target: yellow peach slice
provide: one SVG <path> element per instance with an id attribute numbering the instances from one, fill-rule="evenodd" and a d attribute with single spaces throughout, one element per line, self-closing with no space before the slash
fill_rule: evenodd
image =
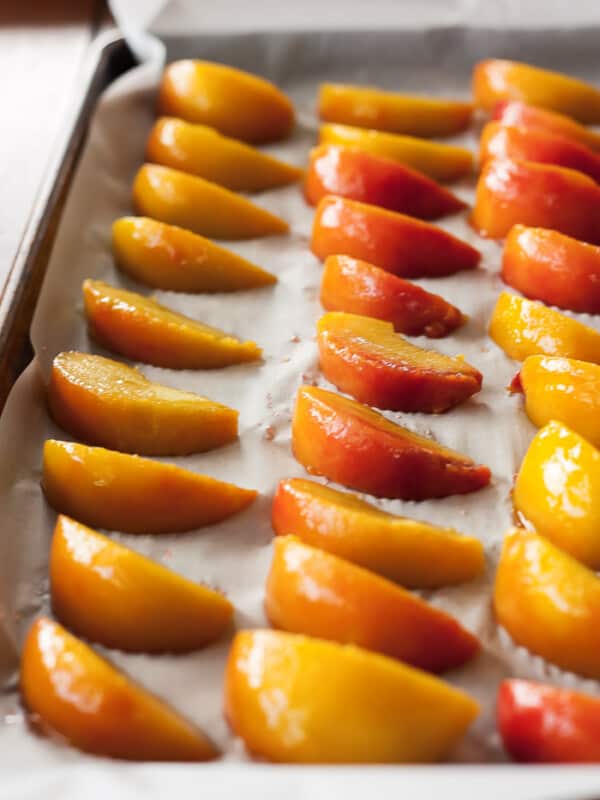
<path id="1" fill-rule="evenodd" d="M 198 395 L 151 382 L 137 369 L 104 357 L 76 352 L 63 352 L 54 358 L 48 389 L 48 402 L 54 420 L 64 429 L 87 442 L 119 450 L 147 455 L 181 455 L 206 451 L 237 439 L 237 411 Z"/>

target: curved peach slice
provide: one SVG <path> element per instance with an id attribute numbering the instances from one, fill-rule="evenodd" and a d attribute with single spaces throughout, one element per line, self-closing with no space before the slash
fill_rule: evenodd
<path id="1" fill-rule="evenodd" d="M 53 611 L 60 621 L 77 634 L 108 647 L 130 652 L 186 652 L 201 648 L 219 637 L 230 623 L 234 608 L 223 595 L 207 587 L 192 582 L 154 562 L 67 517 L 60 515 L 57 521 L 51 548 L 49 568 Z"/>
<path id="2" fill-rule="evenodd" d="M 191 124 L 180 119 L 163 117 L 156 122 L 150 134 L 146 148 L 146 157 L 148 161 L 190 173 L 235 191 L 255 192 L 280 187 L 297 181 L 303 176 L 303 170 L 283 162 L 241 142 L 222 135 L 214 129 L 204 125 Z"/>
<path id="3" fill-rule="evenodd" d="M 135 452 L 145 455 L 181 455 L 206 451 L 233 441 L 237 438 L 237 411 L 198 395 L 151 382 L 138 370 L 121 363 L 99 356 L 75 352 L 63 352 L 54 358 L 48 389 L 49 406 L 54 420 L 64 429 L 87 442 L 127 452 Z"/>
<path id="4" fill-rule="evenodd" d="M 600 91 L 592 86 L 578 79 L 556 72 L 515 61 L 496 59 L 488 59 L 477 64 L 473 73 L 473 94 L 475 105 L 490 111 L 498 101 L 516 100 L 573 117 L 580 122 L 593 124 L 600 123 Z"/>
<path id="5" fill-rule="evenodd" d="M 355 401 L 329 391 L 302 385 L 298 391 L 292 422 L 292 445 L 295 457 L 309 472 L 322 475 L 345 486 L 383 497 L 418 500 L 467 493 L 481 489 L 489 483 L 491 473 L 487 467 L 475 464 L 472 460 L 390 421 L 382 415 Z"/>
<path id="6" fill-rule="evenodd" d="M 353 314 L 330 312 L 321 317 L 317 325 L 317 336 L 321 369 L 326 378 L 338 388 L 361 402 L 384 409 L 433 413 L 443 412 L 462 402 L 481 389 L 482 374 L 462 359 L 451 357 L 415 346 L 395 332 L 391 323 Z"/>
<path id="7" fill-rule="evenodd" d="M 481 574 L 484 568 L 484 555 L 482 545 L 477 539 L 461 535 L 451 528 L 442 528 L 423 522 L 389 514 L 353 494 L 336 490 L 311 480 L 289 479 L 279 483 L 272 505 L 272 525 L 277 535 L 294 534 L 305 542 L 407 586 L 417 588 L 432 588 L 467 581 Z"/>
<path id="8" fill-rule="evenodd" d="M 314 218 L 311 243 L 312 252 L 321 260 L 331 255 L 345 255 L 367 261 L 402 277 L 435 277 L 453 274 L 461 270 L 474 269 L 480 261 L 480 253 L 471 246 L 436 226 L 410 217 L 370 205 L 334 196 L 326 196 L 320 201 Z"/>
<path id="9" fill-rule="evenodd" d="M 415 284 L 400 278 L 367 262 L 345 256 L 328 256 L 325 261 L 321 280 L 320 295 L 321 303 L 326 310 L 355 313 L 391 322 L 398 332 L 416 336 L 423 335 L 432 338 L 439 338 L 447 335 L 466 322 L 466 317 L 455 307 L 439 296 L 428 292 Z"/>
<path id="10" fill-rule="evenodd" d="M 502 101 L 494 107 L 493 118 L 505 125 L 523 127 L 530 129 L 544 131 L 557 134 L 578 142 L 593 150 L 600 150 L 600 134 L 593 131 L 578 123 L 570 117 L 565 115 L 516 101 Z"/>
<path id="11" fill-rule="evenodd" d="M 458 742 L 478 713 L 478 706 L 468 695 L 432 676 L 388 658 L 355 647 L 269 630 L 238 632 L 232 644 L 225 675 L 225 712 L 229 723 L 253 754 L 278 762 L 307 763 L 416 763 L 442 760 Z"/>
<path id="12" fill-rule="evenodd" d="M 151 217 L 160 221 L 187 228 L 198 234 L 218 239 L 233 240 L 250 239 L 269 235 L 286 233 L 289 229 L 286 222 L 243 197 L 216 184 L 185 172 L 154 164 L 145 164 L 138 171 L 133 183 L 133 203 L 137 213 Z"/>
<path id="13" fill-rule="evenodd" d="M 443 182 L 450 182 L 461 178 L 471 173 L 473 168 L 473 157 L 471 151 L 466 148 L 428 141 L 410 136 L 404 136 L 345 125 L 325 124 L 320 127 L 320 144 L 330 144 L 358 148 L 364 151 L 393 160 L 417 170 L 431 178 Z"/>
<path id="14" fill-rule="evenodd" d="M 246 508 L 257 497 L 257 492 L 186 470 L 174 465 L 77 443 L 48 440 L 44 443 L 42 483 L 45 495 L 52 508 L 92 526 L 136 534 L 156 534 L 187 531 L 218 522 Z"/>
<path id="15" fill-rule="evenodd" d="M 273 560 L 266 583 L 265 610 L 270 623 L 276 628 L 348 644 L 355 644 L 431 672 L 440 672 L 460 666 L 473 658 L 481 649 L 478 640 L 449 615 L 429 605 L 415 595 L 379 576 L 322 550 L 308 546 L 292 535 L 275 540 Z"/>
<path id="16" fill-rule="evenodd" d="M 272 83 L 256 75 L 222 64 L 198 60 L 178 60 L 165 67 L 159 91 L 158 108 L 160 113 L 211 126 L 228 136 L 254 143 L 261 143 L 283 139 L 290 134 L 294 124 L 294 109 L 288 97 Z"/>
<path id="17" fill-rule="evenodd" d="M 90 335 L 105 348 L 132 360 L 174 369 L 200 369 L 224 367 L 234 364 L 255 361 L 261 358 L 262 350 L 252 341 L 242 341 L 229 334 L 172 311 L 154 300 L 130 291 L 113 287 L 103 282 L 87 279 L 83 285 L 84 304 Z"/>
<path id="18" fill-rule="evenodd" d="M 145 217 L 124 217 L 115 221 L 112 230 L 112 246 L 115 259 L 119 268 L 140 282 L 158 289 L 186 292 L 229 292 L 271 285 L 277 281 L 275 276 L 228 250 L 190 231 Z"/>
<path id="19" fill-rule="evenodd" d="M 589 569 L 536 533 L 516 528 L 506 534 L 496 577 L 494 593 L 494 606 L 497 620 L 508 632 L 515 642 L 562 668 L 595 679 L 600 679 L 600 579 Z"/>
<path id="20" fill-rule="evenodd" d="M 483 236 L 494 238 L 503 238 L 515 224 L 554 229 L 575 238 L 594 243 L 600 243 L 600 187 L 589 177 L 572 169 L 527 161 L 491 160 L 484 165 L 477 185 L 476 200 L 471 219 L 472 226 Z"/>
<path id="21" fill-rule="evenodd" d="M 332 145 L 323 145 L 312 150 L 304 188 L 305 198 L 311 205 L 315 205 L 328 193 L 367 203 L 427 220 L 432 220 L 463 209 L 465 205 L 458 197 L 424 175 L 401 164 L 359 149 Z"/>
<path id="22" fill-rule="evenodd" d="M 325 121 L 345 124 L 402 134 L 409 134 L 419 137 L 448 136 L 465 130 L 470 124 L 473 107 L 471 103 L 441 98 L 423 97 L 396 93 L 366 86 L 324 83 L 319 88 L 319 117 Z"/>
<path id="23" fill-rule="evenodd" d="M 489 335 L 504 351 L 511 359 L 522 360 L 531 355 L 541 354 L 562 356 L 600 363 L 600 333 L 593 328 L 574 319 L 539 302 L 529 300 L 502 291 L 496 304 L 489 327 Z"/>
<path id="24" fill-rule="evenodd" d="M 137 761 L 204 761 L 219 756 L 216 748 L 203 732 L 193 726 L 160 700 L 135 683 L 58 624 L 46 618 L 40 618 L 32 625 L 24 645 L 21 661 L 20 688 L 24 703 L 29 712 L 36 715 L 38 724 L 51 733 L 57 733 L 78 749 L 97 755 Z"/>

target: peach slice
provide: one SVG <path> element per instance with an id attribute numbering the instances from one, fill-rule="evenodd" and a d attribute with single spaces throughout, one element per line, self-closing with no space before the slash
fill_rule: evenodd
<path id="1" fill-rule="evenodd" d="M 490 160 L 484 166 L 477 185 L 476 200 L 471 219 L 472 226 L 483 236 L 494 238 L 503 238 L 515 224 L 554 229 L 575 238 L 594 243 L 600 244 L 600 187 L 589 177 L 571 169 L 528 161 Z"/>
<path id="2" fill-rule="evenodd" d="M 196 728 L 160 700 L 135 683 L 58 624 L 46 618 L 40 618 L 32 625 L 24 645 L 21 661 L 20 686 L 22 697 L 27 710 L 36 717 L 37 724 L 51 734 L 58 734 L 80 750 L 97 755 L 136 761 L 202 761 L 215 758 L 220 754 L 202 731 Z"/>
<path id="3" fill-rule="evenodd" d="M 292 535 L 275 540 L 273 558 L 266 584 L 265 611 L 272 626 L 290 632 L 303 634 L 347 644 L 354 644 L 397 659 L 419 668 L 436 673 L 461 666 L 476 656 L 480 648 L 478 640 L 449 615 L 429 605 L 418 597 L 384 578 L 322 550 L 308 546 Z"/>
<path id="4" fill-rule="evenodd" d="M 234 336 L 172 311 L 154 300 L 130 291 L 113 287 L 103 282 L 88 280 L 83 283 L 84 304 L 90 335 L 103 347 L 132 360 L 173 369 L 203 369 L 216 368 L 259 360 L 263 351 L 252 341 L 241 341 Z"/>
<path id="5" fill-rule="evenodd" d="M 186 531 L 219 522 L 244 509 L 256 498 L 257 492 L 186 470 L 174 465 L 77 443 L 48 440 L 44 443 L 42 483 L 45 495 L 52 508 L 91 526 L 137 534 L 157 534 Z"/>
<path id="6" fill-rule="evenodd" d="M 562 356 L 600 363 L 600 333 L 593 328 L 574 319 L 539 302 L 529 300 L 502 291 L 495 306 L 489 328 L 489 335 L 504 351 L 509 357 L 518 360 L 523 360 L 528 356 L 539 354 Z"/>
<path id="7" fill-rule="evenodd" d="M 557 134 L 578 142 L 593 150 L 600 150 L 600 134 L 593 131 L 578 123 L 570 117 L 541 108 L 516 101 L 504 101 L 499 103 L 494 107 L 493 118 L 505 125 L 524 127 L 528 129 L 544 131 Z"/>
<path id="8" fill-rule="evenodd" d="M 165 67 L 159 91 L 158 107 L 159 113 L 214 127 L 225 135 L 253 143 L 261 143 L 283 139 L 290 135 L 294 122 L 294 109 L 288 97 L 271 82 L 250 73 L 222 64 L 198 60 L 178 60 Z"/>
<path id="9" fill-rule="evenodd" d="M 473 94 L 475 105 L 490 111 L 499 101 L 516 100 L 573 117 L 580 122 L 593 124 L 600 123 L 600 91 L 587 83 L 564 74 L 540 68 L 522 62 L 498 59 L 488 59 L 477 64 L 473 73 Z"/>
<path id="10" fill-rule="evenodd" d="M 326 310 L 355 313 L 391 322 L 398 332 L 416 336 L 423 335 L 432 338 L 439 338 L 447 335 L 465 323 L 467 318 L 455 307 L 438 295 L 430 293 L 418 286 L 364 261 L 346 256 L 328 256 L 325 261 L 321 280 L 320 295 L 321 303 Z"/>
<path id="11" fill-rule="evenodd" d="M 292 422 L 292 446 L 295 457 L 309 472 L 322 475 L 347 487 L 384 497 L 418 500 L 467 493 L 481 489 L 489 483 L 491 473 L 487 467 L 476 464 L 470 459 L 388 420 L 382 415 L 355 401 L 326 390 L 302 385 L 298 391 Z"/>
<path id="12" fill-rule="evenodd" d="M 146 149 L 146 157 L 148 161 L 190 173 L 235 191 L 255 192 L 280 187 L 297 181 L 303 176 L 303 170 L 279 160 L 241 142 L 222 135 L 214 129 L 204 125 L 191 124 L 180 119 L 163 117 L 156 122 L 150 134 Z"/>
<path id="13" fill-rule="evenodd" d="M 462 270 L 474 269 L 480 261 L 480 253 L 471 246 L 436 226 L 408 216 L 359 202 L 327 195 L 319 202 L 313 224 L 311 244 L 312 251 L 321 261 L 331 255 L 345 255 L 365 260 L 402 277 L 436 277 L 450 275 Z"/>
<path id="14" fill-rule="evenodd" d="M 241 240 L 286 233 L 290 227 L 283 220 L 239 195 L 211 182 L 175 169 L 154 164 L 144 164 L 138 171 L 133 183 L 133 204 L 137 212 L 163 222 L 189 229 L 195 233 L 218 239 L 231 240 Z"/>
<path id="15" fill-rule="evenodd" d="M 53 611 L 59 620 L 75 633 L 104 646 L 130 652 L 187 652 L 203 647 L 218 638 L 230 624 L 233 614 L 233 606 L 222 594 L 183 577 L 67 517 L 60 515 L 57 520 L 51 548 L 49 568 Z"/>
<path id="16" fill-rule="evenodd" d="M 472 103 L 441 98 L 423 97 L 396 93 L 366 86 L 325 83 L 319 87 L 319 117 L 325 121 L 350 125 L 401 134 L 409 134 L 419 137 L 449 136 L 465 130 L 470 124 L 473 108 Z"/>
<path id="17" fill-rule="evenodd" d="M 428 141 L 410 136 L 405 136 L 337 124 L 325 124 L 320 127 L 320 144 L 330 144 L 358 148 L 364 151 L 399 162 L 420 172 L 435 180 L 446 182 L 457 180 L 471 173 L 473 168 L 473 156 L 470 150 L 462 147 Z"/>
<path id="18" fill-rule="evenodd" d="M 233 441 L 237 438 L 237 411 L 198 395 L 151 382 L 137 369 L 104 357 L 76 352 L 63 352 L 54 358 L 48 389 L 48 400 L 51 413 L 56 423 L 74 436 L 87 442 L 118 450 L 146 455 L 182 455 L 210 450 Z"/>
<path id="19" fill-rule="evenodd" d="M 277 281 L 275 276 L 228 250 L 190 231 L 145 217 L 123 217 L 114 222 L 112 230 L 112 246 L 115 259 L 119 268 L 141 283 L 159 289 L 193 293 L 202 292 L 230 292 L 272 285 Z"/>
<path id="20" fill-rule="evenodd" d="M 502 265 L 502 277 L 505 282 L 529 298 L 540 300 L 550 305 L 579 312 L 600 313 L 600 247 L 576 240 L 558 232 L 541 228 L 532 228 L 516 225 L 510 230 L 504 246 Z"/>
<path id="21" fill-rule="evenodd" d="M 464 209 L 466 204 L 449 191 L 422 174 L 396 162 L 356 148 L 324 145 L 312 150 L 304 188 L 305 198 L 311 205 L 315 205 L 328 193 L 367 203 L 427 220 L 432 220 Z"/>
<path id="22" fill-rule="evenodd" d="M 494 606 L 497 620 L 508 632 L 516 643 L 562 668 L 596 680 L 600 678 L 600 581 L 596 574 L 543 537 L 533 532 L 516 528 L 506 534 L 496 577 L 494 592 Z"/>
<path id="23" fill-rule="evenodd" d="M 361 402 L 381 408 L 399 411 L 419 411 L 427 413 L 440 413 L 464 401 L 481 389 L 482 374 L 462 359 L 451 357 L 415 346 L 395 332 L 391 323 L 353 314 L 329 311 L 317 323 L 317 337 L 321 369 L 326 378 L 338 388 Z"/>
<path id="24" fill-rule="evenodd" d="M 389 514 L 353 494 L 336 490 L 311 480 L 289 479 L 279 483 L 272 505 L 272 525 L 277 535 L 294 534 L 308 544 L 322 549 L 406 586 L 417 588 L 433 588 L 467 581 L 481 574 L 484 568 L 483 546 L 477 539 L 459 534 L 452 528 L 442 528 L 423 522 Z"/>
<path id="25" fill-rule="evenodd" d="M 253 754 L 277 762 L 306 763 L 423 763 L 441 760 L 449 754 L 478 714 L 478 704 L 467 695 L 437 678 L 396 661 L 355 647 L 270 630 L 255 630 L 238 632 L 232 644 L 225 675 L 225 714 L 231 726 Z"/>

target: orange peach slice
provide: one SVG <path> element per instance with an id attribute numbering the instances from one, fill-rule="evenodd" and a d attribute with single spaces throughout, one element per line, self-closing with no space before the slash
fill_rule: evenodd
<path id="1" fill-rule="evenodd" d="M 455 358 L 417 347 L 395 332 L 392 323 L 353 314 L 331 312 L 322 316 L 317 325 L 317 336 L 321 369 L 326 378 L 338 388 L 361 402 L 384 409 L 431 413 L 443 412 L 464 401 L 481 389 L 482 374 L 461 358 Z"/>
<path id="2" fill-rule="evenodd" d="M 465 148 L 423 140 L 415 137 L 399 135 L 344 125 L 326 124 L 320 128 L 320 144 L 331 144 L 358 148 L 364 151 L 393 160 L 419 171 L 433 179 L 443 182 L 450 182 L 461 178 L 471 173 L 473 168 L 473 157 L 471 151 Z"/>
<path id="3" fill-rule="evenodd" d="M 44 443 L 42 483 L 45 495 L 52 508 L 92 526 L 136 534 L 157 534 L 186 531 L 219 522 L 244 509 L 256 498 L 257 492 L 186 470 L 174 465 L 77 443 L 48 440 Z"/>
<path id="4" fill-rule="evenodd" d="M 163 222 L 187 228 L 198 234 L 218 239 L 231 240 L 242 240 L 288 232 L 288 225 L 283 220 L 239 195 L 211 182 L 175 169 L 154 164 L 145 164 L 138 171 L 133 183 L 133 202 L 136 212 Z"/>
<path id="5" fill-rule="evenodd" d="M 84 304 L 90 335 L 103 347 L 132 360 L 174 369 L 202 369 L 217 368 L 261 359 L 262 350 L 252 341 L 242 341 L 227 333 L 172 311 L 154 300 L 130 291 L 113 287 L 103 282 L 88 280 L 83 283 Z"/>
<path id="6" fill-rule="evenodd" d="M 229 292 L 266 286 L 277 282 L 275 276 L 230 251 L 219 246 L 209 240 L 190 231 L 145 217 L 123 217 L 114 222 L 112 230 L 112 245 L 114 257 L 120 269 L 143 284 L 159 289 L 193 293 L 202 292 Z"/>
<path id="7" fill-rule="evenodd" d="M 580 124 L 568 116 L 516 101 L 504 101 L 497 104 L 494 108 L 493 118 L 505 125 L 524 127 L 528 129 L 543 131 L 560 135 L 580 143 L 593 150 L 600 150 L 600 135 Z"/>
<path id="8" fill-rule="evenodd" d="M 193 726 L 160 700 L 136 684 L 59 625 L 47 618 L 40 618 L 31 627 L 24 646 L 21 660 L 20 689 L 26 709 L 36 717 L 37 724 L 50 733 L 58 734 L 80 750 L 97 755 L 136 761 L 202 761 L 215 758 L 220 754 L 203 732 Z"/>
<path id="9" fill-rule="evenodd" d="M 222 135 L 214 129 L 203 125 L 191 124 L 180 119 L 163 117 L 156 122 L 150 134 L 146 149 L 146 157 L 148 161 L 190 173 L 235 191 L 255 192 L 280 187 L 297 181 L 303 176 L 303 170 L 283 162 L 241 142 Z"/>
<path id="10" fill-rule="evenodd" d="M 237 411 L 198 395 L 151 382 L 139 370 L 103 357 L 76 352 L 64 352 L 54 358 L 48 390 L 49 407 L 55 421 L 64 429 L 87 442 L 119 450 L 147 455 L 182 455 L 210 450 L 233 441 L 237 438 Z"/>
<path id="11" fill-rule="evenodd" d="M 497 620 L 508 632 L 515 642 L 562 668 L 596 680 L 600 678 L 600 582 L 596 574 L 543 537 L 523 529 L 513 529 L 506 534 L 496 577 L 494 592 L 494 606 Z"/>
<path id="12" fill-rule="evenodd" d="M 282 139 L 290 134 L 294 124 L 294 109 L 288 97 L 272 83 L 263 78 L 235 68 L 212 62 L 197 60 L 179 60 L 168 65 L 164 71 L 159 91 L 158 108 L 160 113 L 211 126 L 228 136 L 254 143 L 261 143 Z"/>
<path id="13" fill-rule="evenodd" d="M 482 545 L 477 539 L 459 534 L 453 529 L 440 527 L 387 513 L 364 501 L 356 495 L 326 487 L 311 480 L 289 479 L 279 483 L 272 505 L 272 525 L 277 535 L 294 534 L 305 542 L 407 586 L 415 588 L 433 588 L 467 581 L 481 574 L 484 568 L 484 555 Z"/>
<path id="14" fill-rule="evenodd" d="M 472 460 L 390 421 L 382 415 L 355 401 L 323 389 L 302 385 L 298 391 L 292 422 L 292 445 L 295 457 L 309 472 L 322 475 L 347 487 L 370 493 L 376 496 L 416 500 L 467 493 L 481 489 L 489 483 L 491 473 L 487 467 L 475 464 Z"/>
<path id="15" fill-rule="evenodd" d="M 461 691 L 432 676 L 388 658 L 354 647 L 268 630 L 238 632 L 232 644 L 225 675 L 225 713 L 230 724 L 252 754 L 277 762 L 308 763 L 425 763 L 444 759 L 459 741 L 479 711 L 477 703 Z"/>

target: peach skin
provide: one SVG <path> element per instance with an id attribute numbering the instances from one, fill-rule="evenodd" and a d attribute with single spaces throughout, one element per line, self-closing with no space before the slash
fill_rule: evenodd
<path id="1" fill-rule="evenodd" d="M 254 192 L 276 188 L 298 181 L 303 175 L 303 170 L 283 162 L 241 142 L 222 135 L 216 130 L 204 125 L 192 124 L 180 119 L 161 117 L 155 124 L 147 141 L 146 160 L 192 174 L 213 182 L 233 191 Z"/>
<path id="2" fill-rule="evenodd" d="M 461 358 L 451 357 L 415 346 L 395 332 L 391 323 L 363 316 L 338 312 L 328 312 L 317 322 L 317 338 L 321 370 L 327 379 L 339 389 L 365 404 L 396 411 L 438 413 L 445 411 L 464 401 L 481 389 L 482 374 Z"/>
<path id="3" fill-rule="evenodd" d="M 575 238 L 594 243 L 600 244 L 600 187 L 590 178 L 577 171 L 558 166 L 527 161 L 493 160 L 486 162 L 478 180 L 475 205 L 471 217 L 471 224 L 482 236 L 499 239 L 505 237 L 514 224 L 553 229 Z"/>
<path id="4" fill-rule="evenodd" d="M 186 470 L 178 466 L 87 445 L 51 440 L 45 441 L 43 454 L 42 485 L 47 500 L 56 511 L 66 514 L 90 526 L 136 534 L 157 534 L 182 532 L 217 523 L 245 509 L 257 497 L 257 492 Z"/>
<path id="5" fill-rule="evenodd" d="M 311 480 L 299 479 L 287 479 L 279 483 L 272 505 L 272 526 L 277 535 L 294 534 L 308 545 L 319 548 L 411 588 L 432 588 L 465 582 L 481 574 L 484 568 L 483 547 L 477 539 L 459 534 L 452 528 L 442 528 L 423 522 L 387 513 L 353 494 L 336 490 Z"/>
<path id="6" fill-rule="evenodd" d="M 344 125 L 326 124 L 320 127 L 319 143 L 357 148 L 375 155 L 391 159 L 421 172 L 434 180 L 445 182 L 455 181 L 470 174 L 473 168 L 473 156 L 470 150 L 462 147 L 428 141 L 414 137 L 393 134 Z"/>
<path id="7" fill-rule="evenodd" d="M 292 422 L 292 447 L 296 459 L 310 472 L 324 476 L 347 487 L 382 497 L 418 500 L 473 492 L 486 486 L 490 480 L 489 469 L 456 452 L 390 421 L 382 415 L 355 401 L 326 390 L 309 386 L 301 386 L 298 391 Z"/>
<path id="8" fill-rule="evenodd" d="M 424 335 L 430 338 L 438 338 L 446 336 L 466 322 L 466 315 L 438 295 L 430 293 L 418 286 L 364 261 L 346 256 L 328 256 L 325 260 L 320 290 L 321 303 L 327 311 L 341 311 L 363 315 L 391 322 L 397 332 L 415 336 Z"/>
<path id="9" fill-rule="evenodd" d="M 530 355 L 554 355 L 600 363 L 600 333 L 593 328 L 574 319 L 539 302 L 529 300 L 502 291 L 495 306 L 489 328 L 489 335 L 508 356 L 516 360 L 523 360 Z"/>
<path id="10" fill-rule="evenodd" d="M 498 623 L 504 627 L 515 642 L 563 669 L 597 680 L 600 676 L 600 580 L 595 573 L 555 546 L 550 541 L 534 532 L 516 528 L 507 533 L 497 571 L 494 592 L 494 607 Z"/>
<path id="11" fill-rule="evenodd" d="M 137 281 L 154 288 L 191 293 L 229 292 L 257 288 L 274 284 L 277 280 L 275 276 L 234 253 L 190 231 L 145 217 L 123 217 L 114 222 L 112 230 L 112 244 L 113 254 L 118 267 Z"/>
<path id="12" fill-rule="evenodd" d="M 513 501 L 515 509 L 540 534 L 593 570 L 600 570 L 600 452 L 583 438 L 560 422 L 551 421 L 534 437 L 521 464 L 513 490 Z"/>
<path id="13" fill-rule="evenodd" d="M 449 615 L 431 606 L 413 594 L 382 577 L 322 550 L 308 546 L 292 535 L 276 538 L 272 563 L 266 583 L 265 608 L 267 618 L 273 627 L 291 632 L 363 647 L 434 673 L 459 667 L 476 656 L 480 648 L 478 640 Z"/>
<path id="14" fill-rule="evenodd" d="M 138 214 L 147 216 L 163 222 L 189 229 L 195 233 L 213 238 L 227 240 L 241 240 L 286 233 L 289 228 L 286 222 L 238 194 L 197 176 L 167 167 L 154 164 L 145 164 L 138 170 L 133 185 L 133 204 Z"/>
<path id="15" fill-rule="evenodd" d="M 401 277 L 410 278 L 447 276 L 457 272 L 476 268 L 481 258 L 479 251 L 435 225 L 367 204 L 333 196 L 326 196 L 320 201 L 314 218 L 311 243 L 312 252 L 322 260 L 331 255 L 345 255 L 367 261 Z"/>
<path id="16" fill-rule="evenodd" d="M 232 335 L 175 312 L 153 300 L 133 292 L 113 287 L 103 282 L 87 279 L 83 285 L 84 308 L 91 337 L 104 347 L 131 360 L 173 369 L 211 369 L 260 360 L 263 351 L 252 341 L 241 341 Z"/>
<path id="17" fill-rule="evenodd" d="M 595 314 L 600 313 L 600 247 L 577 240 L 555 231 L 539 228 L 532 228 L 516 225 L 510 230 L 505 243 L 502 262 L 502 277 L 505 283 L 513 287 L 529 298 L 572 311 Z"/>
<path id="18" fill-rule="evenodd" d="M 236 68 L 213 62 L 197 60 L 178 60 L 165 67 L 159 90 L 158 113 L 210 126 L 228 136 L 255 144 L 283 139 L 291 134 L 295 118 L 293 106 L 287 96 L 268 80 Z"/>
<path id="19" fill-rule="evenodd" d="M 423 97 L 386 91 L 372 87 L 343 84 L 326 83 L 320 85 L 318 114 L 323 121 L 350 125 L 401 134 L 408 134 L 419 137 L 449 136 L 465 130 L 470 124 L 473 108 L 472 103 L 441 98 Z"/>
<path id="20" fill-rule="evenodd" d="M 500 101 L 515 100 L 570 116 L 582 123 L 595 124 L 600 123 L 600 91 L 589 84 L 561 73 L 543 69 L 522 62 L 498 59 L 488 59 L 477 64 L 473 72 L 473 83 L 472 88 L 475 105 L 489 111 Z"/>
<path id="21" fill-rule="evenodd" d="M 325 764 L 346 763 L 425 763 L 443 760 L 458 742 L 478 713 L 478 704 L 464 693 L 437 678 L 389 658 L 354 647 L 270 630 L 248 630 L 237 633 L 231 648 L 225 672 L 225 715 L 234 731 L 254 755 L 277 762 Z"/>
<path id="22" fill-rule="evenodd" d="M 137 369 L 104 357 L 76 352 L 63 352 L 54 358 L 48 389 L 48 402 L 51 413 L 56 423 L 74 436 L 92 444 L 143 455 L 183 455 L 210 450 L 233 441 L 237 438 L 237 411 L 198 395 L 151 382 Z"/>
<path id="23" fill-rule="evenodd" d="M 493 119 L 504 125 L 522 127 L 533 130 L 545 131 L 559 135 L 580 143 L 593 150 L 600 150 L 600 135 L 565 115 L 516 101 L 503 101 L 496 104 L 493 114 Z"/>
<path id="24" fill-rule="evenodd" d="M 312 150 L 304 188 L 305 198 L 309 204 L 316 205 L 327 193 L 371 204 L 426 220 L 432 220 L 462 210 L 466 206 L 459 198 L 426 176 L 399 163 L 356 148 L 324 145 Z"/>
<path id="25" fill-rule="evenodd" d="M 46 618 L 40 618 L 32 625 L 25 642 L 21 658 L 20 691 L 26 709 L 35 719 L 36 725 L 49 734 L 58 734 L 79 750 L 96 755 L 135 761 L 203 761 L 216 758 L 219 754 L 212 742 L 198 729 L 157 698 L 135 683 L 58 624 Z"/>

